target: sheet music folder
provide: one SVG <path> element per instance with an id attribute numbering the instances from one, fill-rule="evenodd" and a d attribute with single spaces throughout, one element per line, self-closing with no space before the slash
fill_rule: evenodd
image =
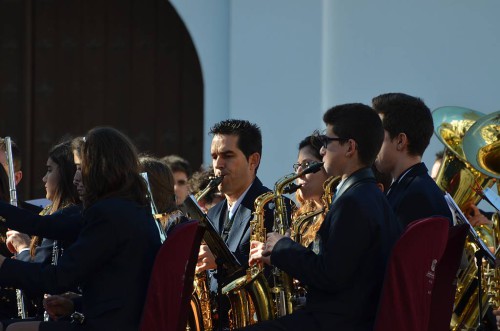
<path id="1" fill-rule="evenodd" d="M 460 209 L 449 193 L 445 193 L 445 198 L 452 212 L 456 217 L 458 223 L 463 224 L 467 224 L 469 227 L 468 234 L 469 232 L 469 238 L 478 246 L 482 253 L 484 257 L 494 269 L 499 263 L 496 258 L 495 254 L 492 253 L 481 238 L 479 236 Z"/>
<path id="2" fill-rule="evenodd" d="M 226 271 L 226 278 L 232 278 L 242 273 L 244 269 L 234 255 L 229 249 L 216 230 L 206 214 L 202 211 L 193 195 L 189 195 L 184 202 L 184 210 L 188 218 L 200 221 L 200 225 L 205 228 L 205 232 L 203 238 L 204 241 L 210 249 L 216 260 L 217 264 L 221 264 Z"/>

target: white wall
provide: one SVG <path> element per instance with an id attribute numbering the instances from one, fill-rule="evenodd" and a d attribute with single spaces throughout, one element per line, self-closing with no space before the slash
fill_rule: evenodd
<path id="1" fill-rule="evenodd" d="M 489 113 L 500 109 L 500 39 L 498 35 L 500 28 L 500 1 L 495 0 L 278 0 L 172 0 L 190 30 L 201 59 L 205 85 L 205 128 L 223 118 L 244 118 L 259 124 L 263 131 L 264 144 L 263 159 L 259 175 L 268 186 L 290 171 L 296 156 L 296 148 L 300 139 L 322 125 L 321 116 L 326 109 L 336 104 L 348 102 L 370 103 L 372 97 L 385 92 L 403 92 L 423 98 L 431 109 L 447 105 L 458 105 Z M 435 152 L 443 147 L 434 137 L 423 159 L 428 167 L 432 166 Z M 205 144 L 205 160 L 209 161 L 209 138 Z"/>

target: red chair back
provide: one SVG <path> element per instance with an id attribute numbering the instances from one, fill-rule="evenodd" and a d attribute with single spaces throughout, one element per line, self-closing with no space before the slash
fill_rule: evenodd
<path id="1" fill-rule="evenodd" d="M 438 261 L 440 260 L 446 248 L 449 228 L 449 219 L 441 217 L 434 217 L 412 222 L 407 228 L 394 247 L 388 264 L 374 331 L 422 331 L 428 329 L 431 307 L 431 299 Z"/>
<path id="2" fill-rule="evenodd" d="M 195 268 L 200 245 L 204 229 L 198 225 L 198 221 L 189 221 L 178 225 L 169 233 L 166 240 L 162 245 L 156 257 L 152 272 L 140 327 L 140 331 L 169 331 L 186 330 L 186 326 L 191 295 L 193 290 L 193 281 Z"/>
<path id="3" fill-rule="evenodd" d="M 449 229 L 449 233 L 447 245 L 445 251 L 438 264 L 432 297 L 430 321 L 428 331 L 438 331 L 449 330 L 457 284 L 457 273 L 460 265 L 469 226 L 464 224 L 454 226 Z"/>

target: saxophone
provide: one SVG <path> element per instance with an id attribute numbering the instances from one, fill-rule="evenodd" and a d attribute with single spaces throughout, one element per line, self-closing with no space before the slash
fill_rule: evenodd
<path id="1" fill-rule="evenodd" d="M 275 310 L 270 287 L 266 278 L 265 278 L 262 265 L 256 264 L 248 268 L 245 275 L 231 282 L 222 288 L 222 294 L 227 295 L 231 305 L 230 318 L 231 328 L 240 328 L 263 321 L 273 319 Z M 254 208 L 253 217 L 250 223 L 250 241 L 256 241 L 265 242 L 266 238 L 266 229 L 264 225 L 264 209 L 265 205 L 274 199 L 274 192 L 270 191 L 257 197 L 254 203 Z"/>
<path id="2" fill-rule="evenodd" d="M 322 168 L 323 164 L 322 162 L 315 162 L 310 165 L 299 173 L 292 173 L 284 177 L 276 182 L 274 187 L 275 195 L 274 231 L 275 231 L 282 235 L 285 235 L 285 233 L 291 226 L 285 206 L 283 194 L 288 191 L 288 186 L 292 184 L 298 178 L 307 174 L 317 172 Z M 274 284 L 272 291 L 274 295 L 274 300 L 276 308 L 276 317 L 281 317 L 292 313 L 297 302 L 294 292 L 293 279 L 287 274 L 274 266 L 273 270 Z"/>
<path id="3" fill-rule="evenodd" d="M 197 331 L 209 331 L 213 329 L 210 290 L 206 272 L 201 272 L 194 275 L 194 285 L 190 303 L 192 315 L 187 327 L 188 330 L 193 329 Z M 194 197 L 196 201 L 200 201 L 204 197 L 211 191 L 217 187 L 223 181 L 223 176 L 212 177 L 211 178 L 207 186 L 201 191 L 197 193 Z"/>
<path id="4" fill-rule="evenodd" d="M 292 239 L 306 247 L 310 244 L 312 237 L 313 239 L 320 224 L 314 225 L 318 222 L 322 222 L 329 210 L 333 196 L 333 191 L 341 180 L 341 176 L 330 176 L 323 184 L 323 192 L 321 199 L 323 207 L 308 211 L 297 216 L 293 220 L 291 229 L 292 231 Z M 318 218 L 322 215 L 324 217 L 320 221 Z"/>

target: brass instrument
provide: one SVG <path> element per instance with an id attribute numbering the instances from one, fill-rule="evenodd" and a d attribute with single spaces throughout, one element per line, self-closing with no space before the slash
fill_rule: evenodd
<path id="1" fill-rule="evenodd" d="M 8 164 L 8 176 L 9 182 L 10 200 L 10 204 L 17 207 L 18 206 L 17 199 L 16 185 L 15 181 L 14 162 L 12 152 L 12 141 L 10 137 L 5 137 L 6 151 L 6 156 Z M 16 296 L 18 312 L 18 316 L 23 319 L 27 318 L 27 313 L 26 306 L 24 300 L 24 295 L 20 289 L 16 289 Z"/>
<path id="2" fill-rule="evenodd" d="M 292 229 L 292 239 L 306 247 L 310 244 L 310 240 L 306 239 L 312 237 L 308 232 L 317 230 L 316 226 L 313 230 L 312 226 L 316 221 L 317 217 L 322 214 L 324 216 L 328 213 L 331 203 L 332 203 L 333 191 L 341 180 L 341 176 L 330 176 L 323 184 L 323 193 L 321 197 L 323 208 L 320 208 L 306 212 L 296 217 L 293 221 L 291 229 Z"/>
<path id="3" fill-rule="evenodd" d="M 187 329 L 193 329 L 197 331 L 209 331 L 213 329 L 212 314 L 210 291 L 206 272 L 201 272 L 196 274 L 195 273 L 193 291 L 190 304 L 192 313 L 190 321 L 191 322 Z M 218 186 L 223 181 L 223 176 L 211 177 L 209 183 L 203 190 L 198 192 L 194 197 L 196 201 L 200 201 L 204 197 L 212 190 Z"/>
<path id="4" fill-rule="evenodd" d="M 493 186 L 494 180 L 480 172 L 478 169 L 471 165 L 465 155 L 463 145 L 464 137 L 472 125 L 480 118 L 484 116 L 484 114 L 470 109 L 458 107 L 442 107 L 433 111 L 432 115 L 435 127 L 435 135 L 446 147 L 444 158 L 436 179 L 437 185 L 444 191 L 448 192 L 463 211 L 469 203 L 476 204 L 481 200 L 481 195 L 477 191 Z"/>
<path id="5" fill-rule="evenodd" d="M 274 230 L 283 236 L 290 227 L 290 223 L 289 216 L 285 207 L 284 199 L 282 194 L 287 186 L 298 178 L 307 174 L 317 172 L 322 168 L 323 164 L 322 162 L 315 162 L 310 165 L 299 173 L 292 173 L 284 177 L 276 182 L 274 187 L 275 197 Z M 275 298 L 276 313 L 276 317 L 281 317 L 292 313 L 294 304 L 293 289 L 293 281 L 290 276 L 278 268 L 274 267 L 273 269 L 274 281 L 274 286 L 272 290 Z"/>
<path id="6" fill-rule="evenodd" d="M 438 186 L 445 191 L 449 192 L 458 207 L 466 213 L 469 204 L 477 204 L 483 196 L 483 190 L 491 187 L 495 181 L 491 173 L 486 171 L 482 168 L 478 159 L 486 160 L 494 169 L 495 159 L 498 165 L 499 153 L 490 153 L 495 148 L 483 148 L 486 144 L 477 137 L 485 134 L 483 129 L 487 116 L 483 114 L 469 109 L 457 107 L 444 107 L 436 109 L 433 113 L 436 135 L 447 148 L 443 161 L 436 180 Z M 469 237 L 466 242 L 464 253 L 465 267 L 459 270 L 454 309 L 451 324 L 451 330 L 476 329 L 478 322 L 483 316 L 479 316 L 477 277 L 477 266 L 475 260 L 475 253 L 478 249 L 477 243 Z M 499 227 L 494 228 L 484 225 L 475 228 L 478 236 L 486 245 L 494 248 L 498 247 L 498 242 L 495 238 L 499 232 Z M 492 288 L 497 281 L 491 277 L 495 274 L 486 264 L 483 264 L 486 271 L 483 275 L 483 283 L 488 284 Z M 483 291 L 481 298 L 482 305 L 486 308 L 488 304 L 488 291 Z M 479 150 L 488 150 L 487 156 L 478 157 Z M 491 126 L 488 126 L 489 134 L 491 139 Z M 482 314 L 484 315 L 487 309 L 483 309 Z"/>
<path id="7" fill-rule="evenodd" d="M 271 290 L 267 280 L 264 275 L 262 265 L 255 264 L 247 269 L 246 275 L 231 282 L 222 288 L 222 293 L 228 296 L 231 306 L 230 319 L 232 328 L 241 328 L 262 321 L 269 320 L 274 318 L 275 307 L 272 299 Z M 256 241 L 265 242 L 266 238 L 266 229 L 264 225 L 264 209 L 265 205 L 274 199 L 274 192 L 270 191 L 257 197 L 254 203 L 254 207 L 253 218 L 250 222 L 250 241 Z"/>

